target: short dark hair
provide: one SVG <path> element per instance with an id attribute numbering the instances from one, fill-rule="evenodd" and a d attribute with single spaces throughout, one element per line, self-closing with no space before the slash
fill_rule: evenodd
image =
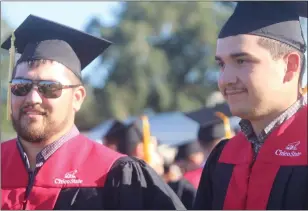
<path id="1" fill-rule="evenodd" d="M 292 52 L 297 52 L 300 56 L 300 75 L 299 82 L 301 83 L 303 76 L 305 72 L 305 57 L 304 53 L 287 44 L 273 39 L 262 37 L 260 37 L 258 41 L 258 44 L 262 47 L 268 50 L 273 58 L 275 60 L 279 59 L 288 54 Z"/>

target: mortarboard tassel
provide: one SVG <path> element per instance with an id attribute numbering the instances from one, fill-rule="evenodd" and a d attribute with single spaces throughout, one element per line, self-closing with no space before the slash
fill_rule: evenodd
<path id="1" fill-rule="evenodd" d="M 150 140 L 151 137 L 150 132 L 150 126 L 149 121 L 147 116 L 142 116 L 141 118 L 142 122 L 143 134 L 143 142 L 144 156 L 144 160 L 149 164 L 151 161 L 150 152 L 149 154 Z"/>
<path id="2" fill-rule="evenodd" d="M 221 112 L 216 112 L 216 114 L 215 112 L 216 116 L 223 120 L 224 127 L 225 131 L 225 137 L 228 139 L 232 138 L 232 134 L 231 129 L 229 118 L 224 114 Z"/>
<path id="3" fill-rule="evenodd" d="M 12 76 L 13 68 L 14 70 L 15 60 L 15 36 L 13 31 L 11 38 L 11 46 L 9 51 L 10 57 L 9 66 L 8 81 L 10 81 Z M 7 90 L 7 120 L 11 120 L 11 94 L 10 83 Z"/>

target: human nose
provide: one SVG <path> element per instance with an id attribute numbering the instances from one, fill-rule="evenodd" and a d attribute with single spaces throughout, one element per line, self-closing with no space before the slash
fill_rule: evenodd
<path id="1" fill-rule="evenodd" d="M 26 103 L 33 104 L 41 104 L 42 102 L 42 98 L 36 86 L 33 86 L 33 87 L 27 95 L 26 98 Z"/>
<path id="2" fill-rule="evenodd" d="M 219 82 L 220 86 L 226 86 L 231 84 L 235 84 L 237 82 L 237 78 L 235 73 L 236 72 L 231 69 L 233 68 L 225 68 L 224 71 L 222 71 L 219 78 Z"/>

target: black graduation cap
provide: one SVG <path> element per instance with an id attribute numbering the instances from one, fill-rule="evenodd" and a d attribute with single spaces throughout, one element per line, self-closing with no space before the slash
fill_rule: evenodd
<path id="1" fill-rule="evenodd" d="M 17 64 L 29 60 L 48 59 L 56 61 L 64 65 L 72 71 L 75 75 L 81 79 L 81 71 L 90 63 L 110 46 L 111 42 L 104 39 L 98 38 L 88 34 L 66 26 L 30 14 L 19 27 L 15 30 L 14 35 L 16 37 L 15 46 L 17 53 L 21 54 L 20 58 L 17 62 Z M 9 50 L 11 46 L 11 35 L 0 47 L 4 49 Z"/>
<path id="2" fill-rule="evenodd" d="M 226 131 L 224 122 L 220 119 L 215 119 L 217 120 L 209 122 L 206 124 L 200 125 L 197 136 L 198 137 L 198 141 L 203 145 L 205 145 L 212 142 L 212 141 L 226 137 Z"/>
<path id="3" fill-rule="evenodd" d="M 201 125 L 209 124 L 212 122 L 216 122 L 220 120 L 221 119 L 217 116 L 216 112 L 221 112 L 228 117 L 231 117 L 232 115 L 232 114 L 229 108 L 228 104 L 224 103 L 220 103 L 222 104 L 217 104 L 214 108 L 204 107 L 200 109 L 188 112 L 185 113 L 186 116 L 193 120 L 197 122 Z"/>
<path id="4" fill-rule="evenodd" d="M 107 142 L 111 141 L 115 141 L 117 142 L 121 140 L 125 137 L 126 127 L 126 125 L 120 121 L 118 120 L 114 120 L 113 123 L 110 128 L 104 136 L 104 138 Z"/>
<path id="5" fill-rule="evenodd" d="M 231 127 L 229 119 L 232 115 L 228 105 L 225 103 L 221 103 L 223 104 L 218 104 L 213 108 L 209 108 L 205 107 L 198 110 L 186 113 L 185 115 L 192 119 L 200 124 L 200 126 L 197 135 L 198 140 L 202 145 L 205 144 L 212 142 L 214 140 L 223 138 L 229 136 L 230 138 L 231 134 Z"/>
<path id="6" fill-rule="evenodd" d="M 132 154 L 138 144 L 143 142 L 143 132 L 142 127 L 137 120 L 127 126 L 125 129 L 125 131 L 124 138 L 118 142 L 118 151 L 121 153 L 129 155 L 133 155 Z"/>
<path id="7" fill-rule="evenodd" d="M 178 147 L 178 151 L 176 156 L 175 159 L 177 161 L 184 159 L 187 159 L 189 156 L 194 154 L 195 153 L 203 152 L 203 151 L 198 141 L 196 140 L 192 140 L 188 142 L 184 142 L 186 143 L 179 146 Z"/>
<path id="8" fill-rule="evenodd" d="M 250 34 L 270 38 L 287 44 L 302 52 L 306 52 L 306 47 L 299 19 L 300 16 L 307 18 L 308 2 L 306 1 L 299 2 L 299 1 L 290 2 L 278 1 L 239 1 L 233 13 L 221 30 L 218 37 L 223 38 L 231 36 L 235 36 L 241 34 Z"/>

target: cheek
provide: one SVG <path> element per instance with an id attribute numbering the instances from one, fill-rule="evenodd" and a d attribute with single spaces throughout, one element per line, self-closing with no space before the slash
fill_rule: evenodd
<path id="1" fill-rule="evenodd" d="M 222 76 L 223 78 L 222 72 L 220 72 L 219 75 L 217 83 L 218 83 L 218 87 L 221 93 L 223 93 L 223 92 L 225 85 L 223 82 Z"/>
<path id="2" fill-rule="evenodd" d="M 23 97 L 21 97 L 11 96 L 11 105 L 13 114 L 17 114 L 18 116 L 20 108 L 22 107 L 23 101 Z"/>
<path id="3" fill-rule="evenodd" d="M 222 74 L 220 71 L 218 79 L 218 87 L 221 91 L 222 89 Z"/>
<path id="4" fill-rule="evenodd" d="M 273 99 L 273 96 L 275 96 L 277 92 L 275 90 L 279 89 L 279 77 L 276 76 L 278 75 L 275 75 L 274 71 L 269 70 L 268 66 L 266 67 L 259 67 L 255 69 L 254 70 L 250 75 L 248 75 L 245 81 L 247 87 L 249 91 L 250 96 L 253 96 L 257 102 L 264 101 L 262 100 L 269 99 Z"/>
<path id="5" fill-rule="evenodd" d="M 62 117 L 66 117 L 71 112 L 72 106 L 72 98 L 71 100 L 70 96 L 60 96 L 62 97 L 56 100 L 58 101 L 53 102 L 52 107 L 53 112 L 58 116 L 64 118 Z"/>
<path id="6" fill-rule="evenodd" d="M 259 90 L 260 87 L 263 87 L 263 83 L 266 82 L 267 82 L 266 72 L 264 68 L 263 68 L 259 65 L 252 64 L 250 65 L 245 65 L 241 67 L 237 73 L 237 76 L 242 84 L 249 90 L 247 91 L 255 91 Z"/>

